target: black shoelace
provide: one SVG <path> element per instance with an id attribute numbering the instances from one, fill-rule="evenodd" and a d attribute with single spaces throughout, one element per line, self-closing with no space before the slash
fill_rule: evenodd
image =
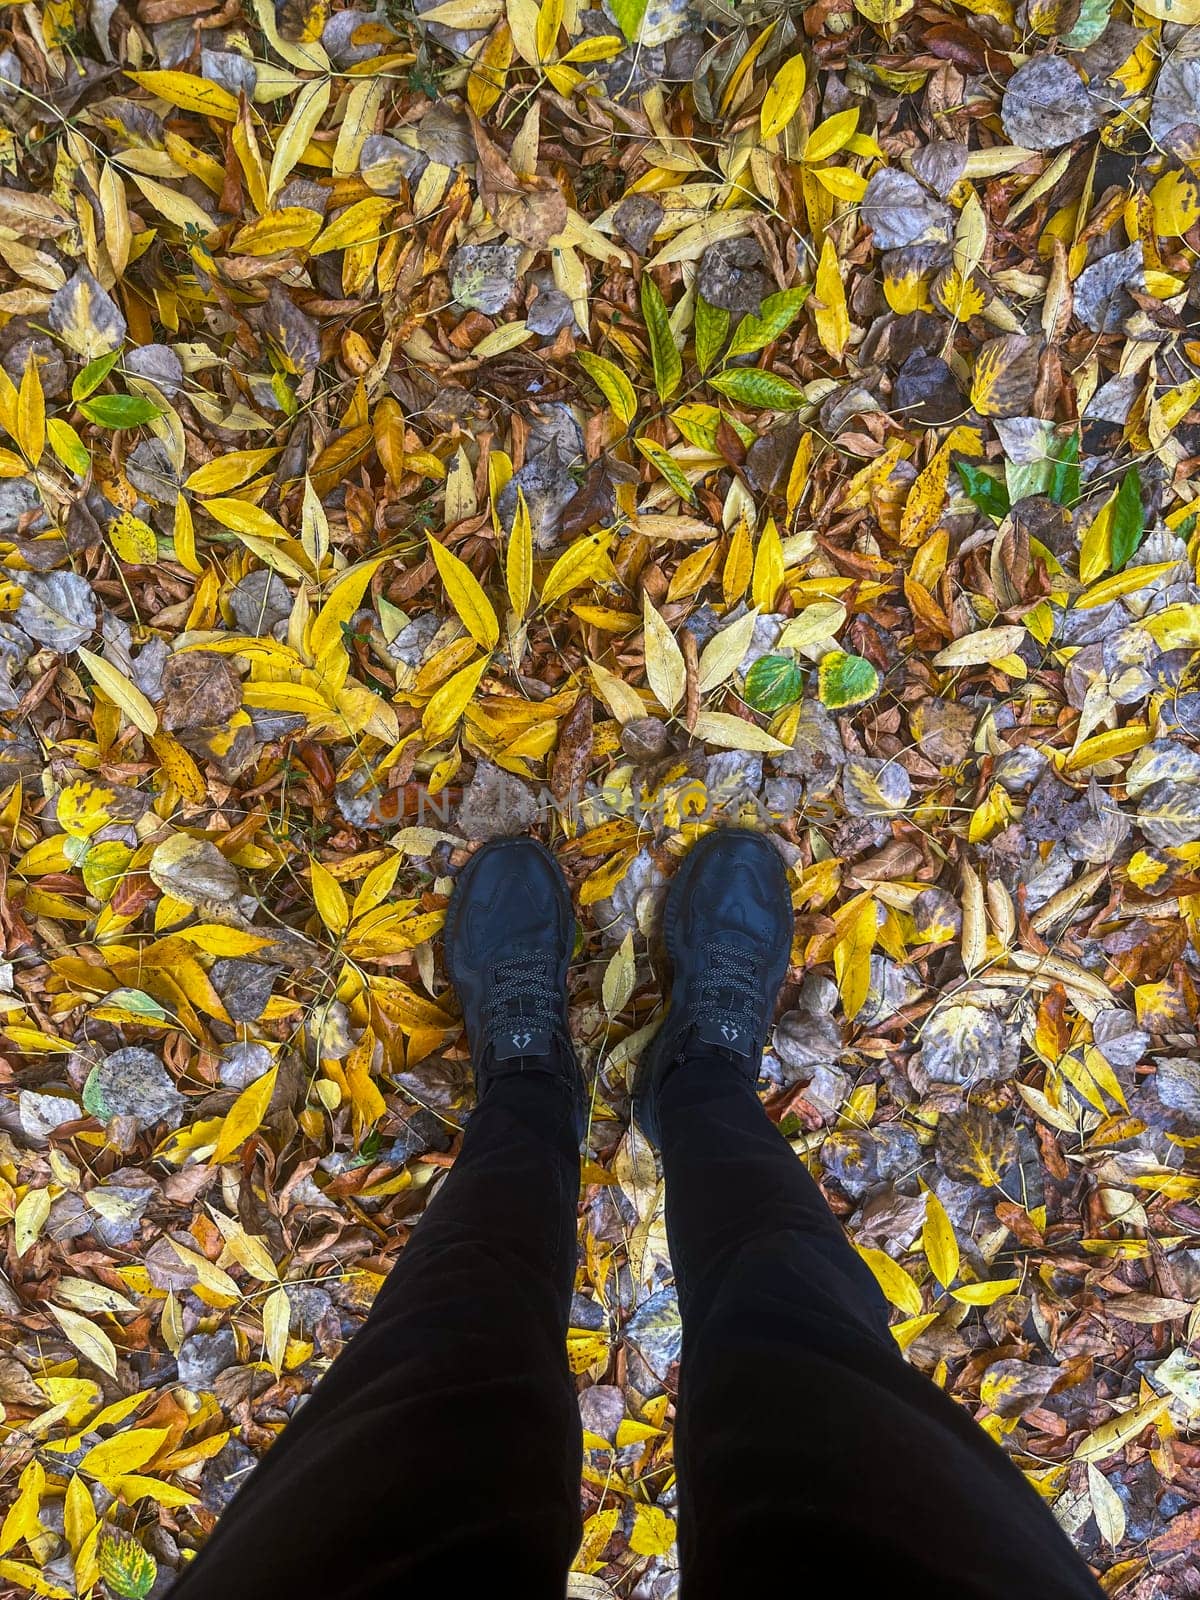
<path id="1" fill-rule="evenodd" d="M 562 994 L 557 984 L 553 957 L 539 953 L 514 955 L 497 962 L 492 970 L 492 990 L 486 1010 L 486 1038 L 494 1045 L 497 1033 L 510 1031 L 514 1020 L 519 1019 L 531 1031 L 545 1030 L 556 1034 L 561 1028 Z"/>
<path id="2" fill-rule="evenodd" d="M 749 951 L 716 941 L 707 941 L 703 947 L 705 966 L 697 1012 L 697 1020 L 719 1022 L 729 1019 L 741 1023 L 754 1038 L 760 1037 L 762 1029 L 764 977 L 761 960 Z"/>

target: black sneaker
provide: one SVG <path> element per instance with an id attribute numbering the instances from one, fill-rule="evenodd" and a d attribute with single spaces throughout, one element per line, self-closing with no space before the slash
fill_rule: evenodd
<path id="1" fill-rule="evenodd" d="M 557 862 L 546 848 L 533 838 L 517 837 L 491 841 L 473 855 L 458 876 L 447 913 L 444 932 L 445 965 L 463 1012 L 479 1098 L 497 1076 L 528 1072 L 550 1073 L 565 1080 L 578 1094 L 582 1132 L 582 1081 L 569 1036 L 566 1005 L 566 974 L 574 943 L 575 926 L 569 889 Z"/>
<path id="2" fill-rule="evenodd" d="M 634 1082 L 634 1115 L 643 1132 L 656 1145 L 661 1141 L 656 1098 L 664 1078 L 691 1055 L 716 1051 L 729 1059 L 731 1069 L 756 1082 L 778 993 L 788 968 L 794 917 L 785 867 L 777 850 L 765 835 L 744 829 L 726 827 L 704 837 L 686 856 L 668 891 L 664 921 L 665 943 L 673 970 L 671 997 L 662 1026 L 645 1051 Z"/>

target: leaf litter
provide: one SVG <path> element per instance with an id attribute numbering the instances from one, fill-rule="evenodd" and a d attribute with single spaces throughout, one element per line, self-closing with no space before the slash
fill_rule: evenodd
<path id="1" fill-rule="evenodd" d="M 1200 273 L 1200 11 L 1193 0 L 904 1 L 432 0 L 380 9 L 147 1 L 133 10 L 56 0 L 5 14 L 0 49 L 0 807 L 6 892 L 0 912 L 0 1202 L 10 1222 L 0 1383 L 5 1470 L 0 1576 L 15 1593 L 149 1595 L 204 1541 L 237 1483 L 355 1330 L 455 1152 L 471 1099 L 469 1065 L 436 940 L 467 842 L 536 826 L 573 880 L 583 928 L 570 1009 L 593 1092 L 570 1345 L 585 1432 L 584 1528 L 573 1593 L 670 1596 L 677 1584 L 671 1440 L 680 1330 L 653 1154 L 627 1126 L 629 1077 L 659 1007 L 658 906 L 681 851 L 712 814 L 769 828 L 788 866 L 797 920 L 792 968 L 759 1085 L 770 1113 L 817 1178 L 896 1309 L 896 1339 L 1025 1469 L 1114 1596 L 1190 1593 L 1200 1512 L 1200 1053 L 1197 1048 L 1200 908 Z"/>

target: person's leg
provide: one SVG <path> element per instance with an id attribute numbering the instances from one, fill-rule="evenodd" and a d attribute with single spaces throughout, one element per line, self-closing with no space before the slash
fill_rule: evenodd
<path id="1" fill-rule="evenodd" d="M 579 1074 L 563 1037 L 562 974 L 571 948 L 569 902 L 552 863 L 528 841 L 510 841 L 507 848 L 473 858 L 456 891 L 452 973 L 462 998 L 481 1096 L 456 1161 L 358 1333 L 225 1512 L 208 1543 L 173 1591 L 183 1600 L 260 1600 L 267 1595 L 333 1600 L 389 1600 L 406 1593 L 473 1594 L 500 1571 L 530 1600 L 561 1600 L 580 1534 L 581 1437 L 575 1387 L 566 1362 L 565 1339 L 574 1274 L 580 1104 Z M 483 1017 L 477 953 L 502 907 L 505 938 L 491 965 L 517 962 L 516 977 L 500 985 L 483 982 L 492 1020 Z M 495 1035 L 501 1025 L 540 1046 L 540 1055 L 500 1056 Z M 538 976 L 538 946 L 550 942 L 552 958 Z"/>
<path id="2" fill-rule="evenodd" d="M 946 1600 L 1098 1598 L 1100 1591 L 1044 1503 L 967 1413 L 903 1359 L 889 1333 L 887 1303 L 804 1167 L 763 1111 L 752 1086 L 721 1057 L 700 1055 L 668 1076 L 659 1094 L 669 1242 L 680 1298 L 684 1332 L 676 1434 L 683 1600 L 726 1600 L 737 1584 L 784 1586 L 805 1571 L 839 1568 L 851 1593 Z"/>
<path id="3" fill-rule="evenodd" d="M 670 1006 L 635 1083 L 635 1111 L 641 1127 L 663 1150 L 668 1238 L 681 1302 L 683 1340 L 676 1434 L 683 1600 L 726 1600 L 732 1593 L 787 1593 L 812 1573 L 835 1573 L 850 1593 L 941 1600 L 1024 1600 L 1023 1590 L 1044 1600 L 1097 1600 L 1099 1590 L 1045 1505 L 971 1418 L 903 1359 L 889 1333 L 887 1304 L 806 1170 L 768 1119 L 755 1093 L 756 1072 L 789 955 L 792 917 L 785 873 L 773 848 L 763 836 L 727 829 L 707 837 L 687 857 L 668 894 L 664 931 L 674 971 Z"/>

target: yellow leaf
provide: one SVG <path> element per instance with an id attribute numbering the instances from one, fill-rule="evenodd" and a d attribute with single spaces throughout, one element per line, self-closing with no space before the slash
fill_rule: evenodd
<path id="1" fill-rule="evenodd" d="M 182 193 L 139 173 L 131 173 L 133 182 L 149 202 L 166 220 L 182 230 L 186 234 L 194 230 L 203 238 L 207 238 L 214 230 L 216 225 L 213 220 L 196 201 Z"/>
<path id="2" fill-rule="evenodd" d="M 753 723 L 750 723 L 731 713 L 703 711 L 697 717 L 693 731 L 696 737 L 720 748 L 777 754 L 792 748 Z"/>
<path id="3" fill-rule="evenodd" d="M 606 1013 L 611 1017 L 623 1010 L 633 993 L 636 977 L 636 966 L 632 933 L 627 933 L 607 965 L 602 982 L 602 1001 Z"/>
<path id="4" fill-rule="evenodd" d="M 860 112 L 857 106 L 837 113 L 818 125 L 808 137 L 803 154 L 803 160 L 807 163 L 815 163 L 826 159 L 844 148 L 857 129 Z"/>
<path id="5" fill-rule="evenodd" d="M 87 1318 L 75 1312 L 50 1304 L 48 1308 L 55 1317 L 69 1341 L 83 1356 L 115 1379 L 117 1375 L 116 1350 L 107 1334 L 97 1327 Z"/>
<path id="6" fill-rule="evenodd" d="M 716 633 L 705 647 L 699 658 L 697 673 L 700 694 L 706 694 L 728 679 L 740 664 L 751 644 L 758 615 L 757 608 L 752 608 L 741 618 Z"/>
<path id="7" fill-rule="evenodd" d="M 742 597 L 750 581 L 754 563 L 754 553 L 748 525 L 743 519 L 738 525 L 731 540 L 722 575 L 722 594 L 727 607 L 731 607 Z"/>
<path id="8" fill-rule="evenodd" d="M 431 746 L 437 744 L 455 727 L 471 700 L 489 664 L 490 658 L 483 656 L 456 673 L 436 691 L 426 706 L 422 718 L 422 734 Z"/>
<path id="9" fill-rule="evenodd" d="M 185 481 L 184 487 L 197 495 L 219 495 L 241 486 L 270 463 L 278 453 L 277 447 L 253 450 L 233 451 L 218 456 L 193 471 Z"/>
<path id="10" fill-rule="evenodd" d="M 961 1303 L 976 1306 L 986 1306 L 1015 1291 L 1020 1285 L 1020 1278 L 1008 1278 L 964 1285 L 950 1291 L 953 1297 Z"/>
<path id="11" fill-rule="evenodd" d="M 542 0 L 538 13 L 535 36 L 538 59 L 543 63 L 552 60 L 557 53 L 557 41 L 559 30 L 562 24 L 564 7 L 563 0 Z"/>
<path id="12" fill-rule="evenodd" d="M 152 94 L 185 111 L 232 122 L 238 118 L 238 100 L 232 93 L 218 84 L 192 73 L 177 71 L 127 72 L 128 77 Z"/>
<path id="13" fill-rule="evenodd" d="M 341 574 L 330 590 L 324 605 L 312 622 L 308 645 L 310 656 L 313 661 L 320 662 L 332 647 L 342 645 L 342 626 L 348 623 L 359 607 L 370 582 L 382 559 L 377 558 L 354 565 Z"/>
<path id="14" fill-rule="evenodd" d="M 322 220 L 319 214 L 304 206 L 267 209 L 257 218 L 239 229 L 230 243 L 231 254 L 264 257 L 308 248 L 321 230 Z"/>
<path id="15" fill-rule="evenodd" d="M 917 544 L 935 527 L 941 517 L 946 498 L 950 456 L 949 450 L 944 446 L 937 451 L 931 461 L 918 475 L 907 495 L 900 525 L 900 541 L 906 545 Z"/>
<path id="16" fill-rule="evenodd" d="M 613 716 L 621 723 L 640 718 L 647 713 L 639 694 L 623 680 L 597 662 L 589 659 L 589 665 L 595 690 Z"/>
<path id="17" fill-rule="evenodd" d="M 107 1487 L 112 1488 L 115 1480 L 146 1465 L 158 1452 L 169 1436 L 169 1430 L 165 1428 L 134 1428 L 118 1434 L 92 1447 L 79 1462 L 79 1470 L 100 1479 Z"/>
<path id="18" fill-rule="evenodd" d="M 247 1137 L 259 1127 L 268 1109 L 278 1073 L 278 1066 L 273 1066 L 241 1092 L 224 1119 L 211 1160 L 212 1164 L 218 1165 L 229 1159 L 240 1147 Z"/>
<path id="19" fill-rule="evenodd" d="M 152 705 L 140 689 L 108 662 L 84 647 L 79 647 L 77 654 L 87 667 L 95 681 L 103 691 L 124 713 L 132 724 L 147 736 L 155 734 L 158 728 L 158 716 Z"/>
<path id="20" fill-rule="evenodd" d="M 203 803 L 207 797 L 207 786 L 193 757 L 172 735 L 160 730 L 150 736 L 151 745 L 158 759 L 160 768 L 167 781 L 175 787 L 184 798 L 195 804 Z"/>
<path id="21" fill-rule="evenodd" d="M 850 336 L 850 324 L 844 289 L 833 240 L 827 235 L 823 244 L 814 285 L 815 293 L 809 303 L 813 306 L 816 328 L 823 347 L 835 359 L 841 357 Z"/>
<path id="22" fill-rule="evenodd" d="M 507 72 L 512 60 L 513 50 L 512 33 L 503 16 L 497 23 L 474 59 L 467 85 L 468 102 L 478 117 L 483 118 L 498 99 L 503 89 Z"/>
<path id="23" fill-rule="evenodd" d="M 29 1190 L 17 1205 L 13 1214 L 13 1245 L 18 1258 L 24 1255 L 37 1240 L 48 1219 L 53 1199 L 48 1188 Z"/>
<path id="24" fill-rule="evenodd" d="M 752 602 L 761 612 L 768 613 L 773 611 L 785 578 L 785 566 L 782 542 L 773 517 L 768 519 L 755 553 L 751 591 Z"/>
<path id="25" fill-rule="evenodd" d="M 168 1508 L 181 1508 L 198 1503 L 198 1497 L 185 1489 L 145 1476 L 130 1474 L 116 1480 L 114 1487 L 123 1504 L 132 1504 L 143 1498 L 149 1498 Z"/>
<path id="26" fill-rule="evenodd" d="M 44 1530 L 39 1519 L 40 1502 L 46 1487 L 46 1474 L 42 1464 L 35 1459 L 24 1468 L 19 1478 L 19 1492 L 9 1508 L 0 1531 L 0 1554 L 4 1553 L 23 1540 L 31 1544 Z"/>
<path id="27" fill-rule="evenodd" d="M 204 511 L 223 526 L 237 533 L 265 540 L 288 538 L 287 530 L 273 517 L 260 507 L 249 501 L 235 498 L 213 498 L 202 503 Z"/>
<path id="28" fill-rule="evenodd" d="M 863 175 L 849 168 L 843 167 L 819 168 L 812 169 L 811 175 L 827 192 L 840 199 L 852 202 L 861 201 L 866 191 L 867 181 Z"/>
<path id="29" fill-rule="evenodd" d="M 611 535 L 607 532 L 586 535 L 576 539 L 555 562 L 543 585 L 540 600 L 541 606 L 548 607 L 584 582 L 606 575 L 611 569 L 608 552 Z"/>
<path id="30" fill-rule="evenodd" d="M 86 1538 L 97 1525 L 98 1518 L 90 1492 L 84 1480 L 75 1471 L 68 1484 L 64 1501 L 64 1531 L 73 1556 L 78 1556 Z"/>
<path id="31" fill-rule="evenodd" d="M 1200 218 L 1200 187 L 1194 174 L 1185 170 L 1174 170 L 1168 172 L 1156 182 L 1150 194 L 1156 231 L 1163 237 L 1180 237 L 1191 229 Z"/>
<path id="32" fill-rule="evenodd" d="M 889 1302 L 910 1317 L 920 1316 L 922 1310 L 922 1298 L 920 1289 L 904 1269 L 882 1250 L 857 1245 L 858 1253 L 872 1272 Z"/>
<path id="33" fill-rule="evenodd" d="M 802 55 L 796 55 L 782 65 L 766 91 L 760 115 L 761 136 L 765 140 L 773 138 L 784 129 L 799 109 L 806 85 L 806 65 Z"/>
<path id="34" fill-rule="evenodd" d="M 372 196 L 350 205 L 332 222 L 325 227 L 310 247 L 310 254 L 314 256 L 336 250 L 343 250 L 379 239 L 386 218 L 396 208 L 396 200 L 386 197 Z"/>
<path id="35" fill-rule="evenodd" d="M 682 652 L 665 621 L 652 605 L 648 595 L 643 593 L 644 644 L 646 679 L 652 691 L 662 707 L 669 712 L 674 711 L 683 697 L 686 685 L 686 666 Z"/>
<path id="36" fill-rule="evenodd" d="M 430 550 L 452 606 L 473 639 L 484 650 L 492 650 L 499 640 L 499 624 L 495 611 L 475 576 L 464 562 L 435 538 L 430 537 Z"/>
<path id="37" fill-rule="evenodd" d="M 268 179 L 268 198 L 273 199 L 307 148 L 328 106 L 331 93 L 331 80 L 327 77 L 319 77 L 306 82 L 301 89 L 287 123 L 277 139 Z"/>
<path id="38" fill-rule="evenodd" d="M 948 1288 L 958 1272 L 960 1253 L 954 1230 L 944 1206 L 938 1197 L 931 1191 L 926 1194 L 926 1211 L 922 1229 L 922 1247 L 934 1275 L 943 1288 Z"/>
<path id="39" fill-rule="evenodd" d="M 196 555 L 193 518 L 189 502 L 184 494 L 180 492 L 176 501 L 174 520 L 173 539 L 175 557 L 192 575 L 201 576 L 204 570 Z"/>
<path id="40" fill-rule="evenodd" d="M 330 871 L 315 859 L 310 859 L 310 873 L 315 904 L 324 926 L 336 936 L 344 932 L 350 921 L 349 910 L 345 895 L 340 884 Z"/>
<path id="41" fill-rule="evenodd" d="M 253 1277 L 264 1283 L 279 1283 L 279 1273 L 261 1236 L 249 1234 L 241 1224 L 213 1207 L 211 1214 L 222 1234 L 228 1252 L 238 1264 Z"/>
<path id="42" fill-rule="evenodd" d="M 1114 491 L 1093 518 L 1083 535 L 1080 543 L 1079 576 L 1082 583 L 1089 584 L 1109 568 L 1111 561 L 1111 537 L 1118 492 Z"/>
<path id="43" fill-rule="evenodd" d="M 109 540 L 115 553 L 121 561 L 134 565 L 154 564 L 157 560 L 158 550 L 157 537 L 153 529 L 139 517 L 127 510 L 121 512 L 108 527 Z"/>
<path id="44" fill-rule="evenodd" d="M 674 1520 L 657 1506 L 638 1504 L 635 1509 L 633 1525 L 629 1535 L 629 1549 L 639 1556 L 664 1556 L 674 1547 L 676 1536 L 676 1526 Z"/>
<path id="45" fill-rule="evenodd" d="M 267 1298 L 263 1310 L 264 1346 L 268 1360 L 277 1378 L 281 1373 L 286 1352 L 291 1313 L 291 1304 L 286 1289 L 280 1284 Z"/>
<path id="46" fill-rule="evenodd" d="M 1074 1459 L 1086 1461 L 1101 1460 L 1114 1455 L 1146 1428 L 1165 1414 L 1174 1398 L 1169 1394 L 1156 1396 L 1126 1412 L 1107 1420 L 1085 1437 L 1074 1451 Z"/>
<path id="47" fill-rule="evenodd" d="M 845 934 L 838 940 L 834 950 L 835 974 L 847 1019 L 853 1020 L 867 999 L 870 983 L 870 957 L 877 937 L 878 920 L 875 902 L 869 895 L 853 918 Z"/>
<path id="48" fill-rule="evenodd" d="M 27 459 L 36 466 L 42 456 L 45 446 L 46 422 L 44 395 L 35 356 L 29 355 L 21 381 L 18 397 L 18 440 Z"/>
<path id="49" fill-rule="evenodd" d="M 527 613 L 532 594 L 533 572 L 533 551 L 531 522 L 523 490 L 518 487 L 516 508 L 506 556 L 506 585 L 511 605 L 517 617 L 523 619 Z"/>
<path id="50" fill-rule="evenodd" d="M 614 414 L 627 428 L 633 423 L 637 410 L 637 399 L 631 383 L 626 374 L 609 359 L 585 351 L 578 351 L 576 357 L 603 394 Z"/>

